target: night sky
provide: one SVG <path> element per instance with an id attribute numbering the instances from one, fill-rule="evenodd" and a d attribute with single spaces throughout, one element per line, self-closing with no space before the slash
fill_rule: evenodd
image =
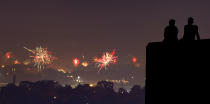
<path id="1" fill-rule="evenodd" d="M 199 31 L 201 39 L 208 38 L 210 37 L 210 21 L 209 23 L 210 15 L 209 11 L 210 9 L 210 0 L 127 0 L 51 0 L 0 0 L 0 55 L 3 56 L 5 52 L 11 51 L 19 60 L 29 59 L 27 50 L 23 49 L 24 46 L 32 49 L 38 46 L 46 47 L 53 52 L 53 55 L 57 57 L 55 63 L 61 66 L 67 70 L 72 70 L 77 71 L 83 75 L 85 79 L 93 80 L 94 79 L 122 79 L 132 73 L 135 73 L 134 83 L 137 84 L 144 85 L 146 53 L 145 48 L 148 42 L 157 41 L 162 41 L 164 28 L 168 25 L 168 20 L 172 18 L 176 19 L 176 24 L 179 30 L 178 38 L 181 38 L 183 34 L 183 28 L 186 23 L 187 25 L 187 18 L 190 16 L 194 17 L 196 23 L 199 27 Z M 89 60 L 96 56 L 100 57 L 104 51 L 111 51 L 116 48 L 116 55 L 119 56 L 119 61 L 116 65 L 112 65 L 107 69 L 98 74 L 98 69 L 93 65 L 87 68 L 85 72 L 78 68 L 74 68 L 72 64 L 72 59 L 76 57 L 81 59 L 83 55 L 84 57 Z M 137 57 L 141 67 L 136 67 L 133 65 L 131 60 L 133 56 Z"/>

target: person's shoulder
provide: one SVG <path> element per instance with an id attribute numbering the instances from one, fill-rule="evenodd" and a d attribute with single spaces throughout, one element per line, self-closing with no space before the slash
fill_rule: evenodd
<path id="1" fill-rule="evenodd" d="M 172 27 L 177 31 L 178 31 L 178 30 L 177 26 Z"/>
<path id="2" fill-rule="evenodd" d="M 170 27 L 170 26 L 166 26 L 165 29 L 171 28 Z"/>
<path id="3" fill-rule="evenodd" d="M 189 25 L 184 25 L 184 28 L 187 28 L 188 26 Z"/>
<path id="4" fill-rule="evenodd" d="M 196 30 L 198 30 L 198 26 L 197 25 L 193 25 L 193 29 Z"/>
<path id="5" fill-rule="evenodd" d="M 196 25 L 192 25 L 196 28 L 198 28 L 198 26 Z"/>

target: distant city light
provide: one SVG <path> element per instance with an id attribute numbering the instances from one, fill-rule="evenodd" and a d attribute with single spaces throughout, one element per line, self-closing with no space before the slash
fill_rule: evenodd
<path id="1" fill-rule="evenodd" d="M 15 72 L 17 70 L 14 68 L 12 68 L 12 71 Z"/>
<path id="2" fill-rule="evenodd" d="M 72 78 L 74 77 L 71 75 L 65 77 Z"/>
<path id="3" fill-rule="evenodd" d="M 136 63 L 135 65 L 138 69 L 141 65 L 139 63 Z"/>
<path id="4" fill-rule="evenodd" d="M 1 65 L 2 68 L 5 68 L 5 65 Z"/>
<path id="5" fill-rule="evenodd" d="M 89 87 L 94 87 L 96 85 L 94 84 L 89 84 Z"/>
<path id="6" fill-rule="evenodd" d="M 129 83 L 129 81 L 122 79 L 124 80 L 107 80 L 105 81 L 116 83 L 121 83 L 125 84 Z"/>
<path id="7" fill-rule="evenodd" d="M 76 80 L 76 82 L 80 83 L 81 82 L 82 82 L 80 78 L 80 76 L 78 76 Z"/>

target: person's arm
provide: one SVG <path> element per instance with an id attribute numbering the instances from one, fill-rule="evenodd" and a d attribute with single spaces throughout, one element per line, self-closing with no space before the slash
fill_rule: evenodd
<path id="1" fill-rule="evenodd" d="M 167 26 L 164 30 L 164 39 L 167 38 Z"/>
<path id="2" fill-rule="evenodd" d="M 176 34 L 178 38 L 178 33 L 179 31 L 177 27 L 176 28 Z"/>
<path id="3" fill-rule="evenodd" d="M 186 24 L 184 27 L 184 33 L 182 39 L 185 39 L 186 37 L 186 26 L 187 28 Z"/>
<path id="4" fill-rule="evenodd" d="M 196 25 L 196 34 L 197 40 L 200 40 L 199 32 L 198 31 L 198 27 Z"/>
<path id="5" fill-rule="evenodd" d="M 166 36 L 166 27 L 164 30 L 164 39 Z"/>

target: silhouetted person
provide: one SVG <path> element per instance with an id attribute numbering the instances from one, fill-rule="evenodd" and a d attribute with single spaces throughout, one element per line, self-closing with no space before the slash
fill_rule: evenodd
<path id="1" fill-rule="evenodd" d="M 177 36 L 178 32 L 178 30 L 176 26 L 175 25 L 175 21 L 176 20 L 173 19 L 169 20 L 169 26 L 166 27 L 164 33 L 164 42 L 169 43 L 176 43 L 178 40 Z"/>
<path id="2" fill-rule="evenodd" d="M 198 26 L 197 25 L 193 25 L 194 20 L 192 19 L 194 18 L 190 17 L 188 19 L 188 24 L 184 26 L 184 33 L 183 40 L 186 41 L 191 41 L 195 40 L 195 37 L 197 37 L 197 40 L 200 40 L 200 37 L 198 31 Z"/>

